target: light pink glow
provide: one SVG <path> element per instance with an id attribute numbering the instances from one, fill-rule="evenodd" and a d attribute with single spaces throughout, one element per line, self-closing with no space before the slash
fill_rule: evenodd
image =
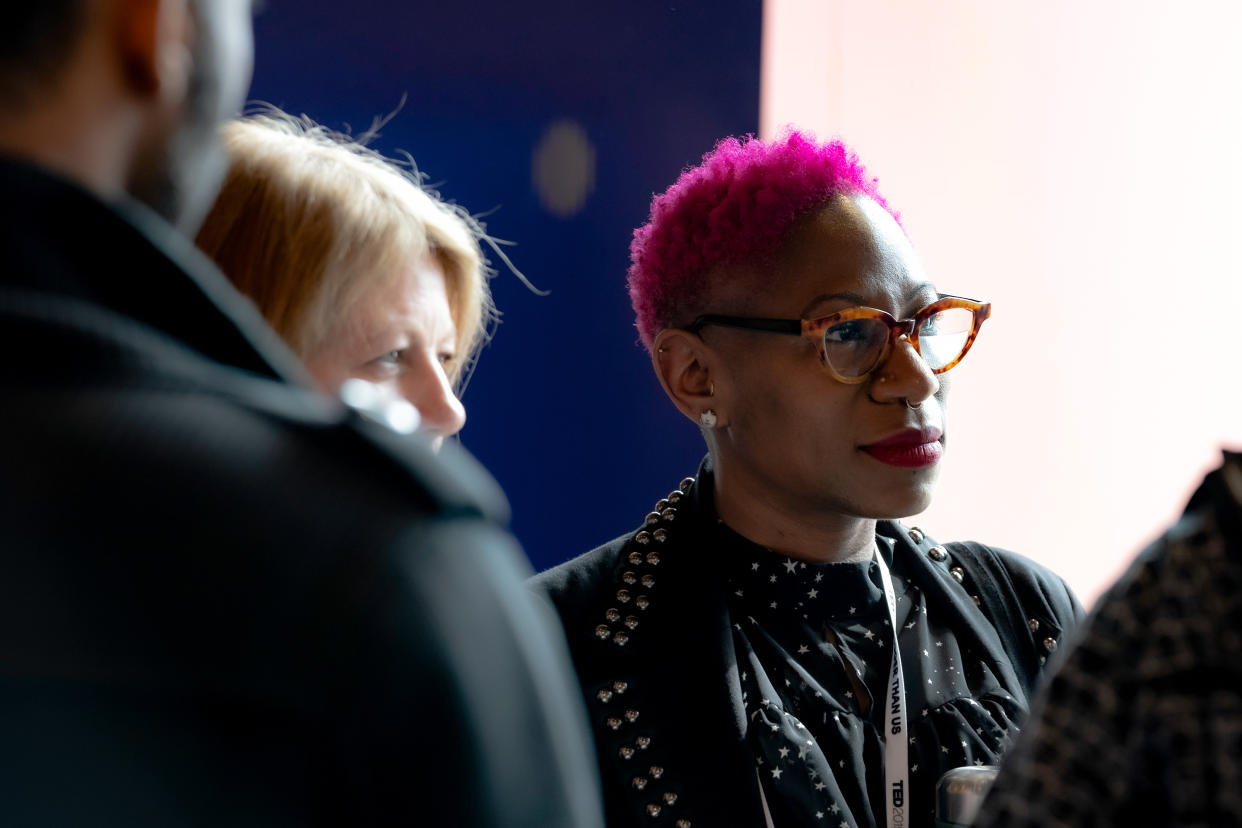
<path id="1" fill-rule="evenodd" d="M 968 359 L 953 372 L 944 474 L 934 506 L 914 521 L 939 539 L 973 538 L 1023 552 L 1062 573 L 1089 604 L 1143 545 L 1178 515 L 1201 474 L 1216 464 L 1220 446 L 1242 446 L 1242 383 L 1237 362 L 1237 317 L 1242 305 L 1242 201 L 1242 49 L 1242 4 L 1151 0 L 1098 4 L 1064 0 L 1025 4 L 954 0 L 932 4 L 908 0 L 766 0 L 760 131 L 769 136 L 787 122 L 848 141 L 878 178 L 941 291 L 992 301 L 993 313 Z"/>

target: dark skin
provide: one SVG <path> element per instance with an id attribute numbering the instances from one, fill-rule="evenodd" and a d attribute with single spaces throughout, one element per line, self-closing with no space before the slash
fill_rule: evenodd
<path id="1" fill-rule="evenodd" d="M 130 196 L 151 205 L 172 221 L 192 220 L 209 204 L 215 188 L 210 171 L 217 125 L 243 105 L 252 65 L 251 0 L 98 0 L 90 3 L 73 51 L 52 77 L 45 80 L 34 103 L 4 113 L 0 121 L 0 152 L 30 161 L 75 182 L 108 201 Z"/>
<path id="2" fill-rule="evenodd" d="M 888 466 L 861 449 L 909 428 L 945 428 L 943 378 L 933 374 L 909 342 L 901 340 L 867 381 L 852 386 L 834 380 L 820 363 L 814 342 L 807 339 L 708 326 L 697 335 L 671 328 L 658 333 L 651 354 L 663 388 L 680 411 L 697 424 L 704 409 L 716 412 L 716 426 L 702 429 L 715 467 L 717 509 L 724 522 L 751 541 L 798 560 L 838 562 L 872 560 L 876 519 L 912 515 L 926 508 L 934 488 L 938 464 L 916 469 Z M 883 209 L 866 197 L 840 196 L 795 225 L 790 237 L 771 259 L 723 273 L 702 312 L 777 318 L 813 318 L 862 304 L 905 318 L 937 297 L 903 231 Z"/>

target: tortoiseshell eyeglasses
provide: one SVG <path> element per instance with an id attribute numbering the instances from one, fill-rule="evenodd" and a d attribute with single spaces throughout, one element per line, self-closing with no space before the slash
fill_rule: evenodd
<path id="1" fill-rule="evenodd" d="M 899 320 L 884 311 L 867 307 L 854 307 L 814 320 L 757 318 L 707 314 L 698 317 L 685 329 L 696 334 L 705 326 L 718 326 L 807 337 L 816 341 L 821 360 L 836 380 L 847 384 L 861 383 L 886 360 L 894 344 L 903 338 L 908 340 L 934 374 L 947 372 L 962 360 L 972 345 L 983 323 L 990 315 L 990 304 L 960 297 L 944 295 L 906 319 Z"/>

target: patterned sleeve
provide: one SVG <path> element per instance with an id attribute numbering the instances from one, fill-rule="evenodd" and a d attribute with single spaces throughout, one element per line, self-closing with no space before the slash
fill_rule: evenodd
<path id="1" fill-rule="evenodd" d="M 1032 712 L 1028 725 L 1004 762 L 1001 773 L 975 825 L 1025 827 L 1113 825 L 1115 820 L 1114 803 L 1125 798 L 1124 784 L 1131 776 L 1135 734 L 1120 698 L 1125 694 L 1117 680 L 1117 666 L 1127 647 L 1114 633 L 1117 624 L 1103 612 L 1093 617 L 1077 646 L 1066 659 Z"/>
<path id="2" fill-rule="evenodd" d="M 1001 772 L 975 826 L 1242 825 L 1242 666 L 1242 601 L 1242 574 L 1237 545 L 1224 534 L 1215 514 L 1205 510 L 1187 515 L 1141 556 L 1101 601 L 1034 708 L 1028 725 L 1003 764 Z"/>

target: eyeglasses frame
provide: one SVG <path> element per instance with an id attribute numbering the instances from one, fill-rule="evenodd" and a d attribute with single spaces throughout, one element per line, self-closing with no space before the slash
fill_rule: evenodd
<path id="1" fill-rule="evenodd" d="M 806 337 L 815 341 L 821 362 L 835 379 L 845 384 L 860 384 L 886 362 L 894 344 L 902 339 L 907 339 L 922 359 L 918 341 L 918 329 L 927 318 L 942 311 L 958 308 L 970 310 L 973 316 L 972 325 L 962 349 L 955 359 L 938 369 L 929 368 L 933 374 L 945 373 L 960 363 L 973 344 L 984 321 L 990 318 L 991 304 L 953 295 L 940 295 L 938 299 L 917 311 L 912 317 L 899 320 L 883 310 L 864 306 L 852 307 L 830 315 L 813 319 L 784 319 L 706 314 L 696 317 L 684 330 L 697 335 L 703 327 L 714 326 Z M 880 320 L 889 326 L 889 336 L 879 356 L 873 366 L 859 377 L 846 377 L 839 374 L 827 360 L 823 340 L 823 333 L 827 328 L 840 322 L 863 318 Z"/>

